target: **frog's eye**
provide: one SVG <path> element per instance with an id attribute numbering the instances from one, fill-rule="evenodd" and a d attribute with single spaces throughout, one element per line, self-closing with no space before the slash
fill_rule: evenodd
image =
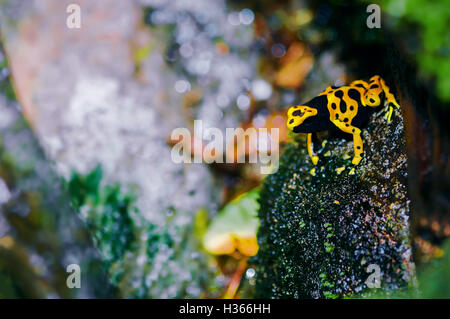
<path id="1" fill-rule="evenodd" d="M 304 115 L 304 112 L 300 111 L 301 110 L 297 110 L 293 112 L 292 115 L 295 116 L 300 116 L 300 117 Z"/>

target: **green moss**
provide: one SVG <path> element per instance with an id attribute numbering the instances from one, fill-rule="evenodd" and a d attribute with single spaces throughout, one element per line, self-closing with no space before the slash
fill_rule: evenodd
<path id="1" fill-rule="evenodd" d="M 72 203 L 87 225 L 97 247 L 103 258 L 104 266 L 107 271 L 110 282 L 117 289 L 117 296 L 129 298 L 169 298 L 198 297 L 203 293 L 213 296 L 217 296 L 219 287 L 213 278 L 215 269 L 208 264 L 210 258 L 201 251 L 201 234 L 205 232 L 207 215 L 206 211 L 201 211 L 196 215 L 171 209 L 167 214 L 164 225 L 157 225 L 146 220 L 135 204 L 136 196 L 133 191 L 125 192 L 119 184 L 105 185 L 102 181 L 103 174 L 100 167 L 96 167 L 93 171 L 86 175 L 74 173 L 66 185 L 70 195 Z"/>
<path id="2" fill-rule="evenodd" d="M 332 138 L 318 151 L 320 159 L 314 176 L 309 172 L 314 167 L 307 153 L 304 138 L 297 138 L 297 142 L 288 146 L 281 157 L 279 171 L 265 179 L 261 193 L 259 217 L 261 224 L 258 234 L 259 252 L 253 261 L 257 269 L 256 297 L 295 298 L 332 298 L 353 296 L 363 293 L 370 294 L 376 291 L 368 288 L 365 282 L 371 274 L 367 272 L 368 265 L 375 264 L 381 268 L 381 290 L 390 291 L 407 286 L 413 279 L 407 223 L 409 211 L 406 182 L 407 169 L 401 112 L 395 111 L 392 124 L 387 124 L 381 112 L 375 116 L 363 134 L 365 156 L 352 175 L 348 173 L 352 170 L 353 142 L 338 138 Z M 332 156 L 323 157 L 328 151 Z"/>
<path id="3" fill-rule="evenodd" d="M 132 246 L 135 239 L 133 218 L 131 216 L 132 212 L 137 210 L 134 205 L 135 197 L 130 193 L 123 193 L 119 184 L 109 186 L 101 187 L 102 171 L 99 165 L 93 171 L 86 175 L 82 175 L 77 173 L 73 173 L 71 178 L 67 184 L 67 188 L 71 198 L 72 204 L 76 210 L 80 212 L 90 231 L 94 239 L 95 244 L 101 253 L 106 267 L 110 268 L 112 264 L 120 262 L 126 252 L 132 249 Z M 111 273 L 112 284 L 117 284 L 123 270 L 119 273 Z"/>

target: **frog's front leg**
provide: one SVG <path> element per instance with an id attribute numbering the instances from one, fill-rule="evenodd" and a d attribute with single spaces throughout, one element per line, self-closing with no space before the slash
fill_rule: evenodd
<path id="1" fill-rule="evenodd" d="M 312 134 L 314 133 L 308 133 L 307 136 L 307 147 L 308 153 L 314 165 L 316 165 L 318 161 L 318 156 L 314 154 L 312 140 Z"/>
<path id="2" fill-rule="evenodd" d="M 389 108 L 388 112 L 386 114 L 386 118 L 389 123 L 391 120 L 392 115 L 394 106 L 398 109 L 400 107 L 396 100 L 394 96 L 390 91 L 390 89 L 386 84 L 386 83 L 383 78 L 377 75 L 375 75 L 370 79 L 369 96 L 373 96 L 373 94 L 375 94 L 379 95 L 379 91 L 384 93 L 386 102 Z"/>
<path id="3" fill-rule="evenodd" d="M 337 126 L 340 129 L 345 132 L 353 135 L 353 138 L 354 156 L 351 164 L 358 165 L 362 158 L 363 148 L 363 142 L 361 136 L 361 130 L 358 128 L 347 123 L 342 122 L 338 120 L 332 120 L 333 124 Z"/>
<path id="4" fill-rule="evenodd" d="M 389 110 L 386 114 L 386 118 L 388 122 L 391 122 L 391 119 L 393 111 L 393 107 L 400 108 L 400 107 L 396 100 L 394 96 L 390 91 L 390 89 L 386 84 L 384 80 L 380 77 L 379 79 L 381 87 L 382 87 L 383 91 L 385 94 L 387 105 L 388 103 Z"/>

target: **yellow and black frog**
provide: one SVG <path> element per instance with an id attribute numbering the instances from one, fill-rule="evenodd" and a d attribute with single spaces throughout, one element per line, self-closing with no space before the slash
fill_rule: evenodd
<path id="1" fill-rule="evenodd" d="M 354 155 L 352 162 L 355 166 L 362 160 L 363 144 L 361 136 L 361 130 L 368 121 L 373 112 L 383 105 L 387 104 L 388 108 L 386 115 L 388 122 L 390 122 L 394 106 L 399 108 L 399 105 L 383 79 L 379 75 L 374 75 L 368 83 L 362 80 L 353 81 L 349 86 L 333 87 L 329 87 L 317 96 L 303 105 L 293 106 L 288 109 L 288 116 L 287 125 L 289 129 L 296 133 L 308 133 L 307 138 L 307 143 L 308 153 L 311 158 L 314 165 L 318 163 L 318 156 L 314 154 L 312 142 L 312 133 L 333 129 L 337 128 L 342 131 L 353 135 Z"/>

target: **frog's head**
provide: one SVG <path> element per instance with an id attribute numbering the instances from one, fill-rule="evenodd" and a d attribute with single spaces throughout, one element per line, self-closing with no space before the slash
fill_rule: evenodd
<path id="1" fill-rule="evenodd" d="M 290 130 L 296 133 L 305 131 L 302 126 L 306 126 L 305 120 L 312 117 L 317 115 L 318 111 L 317 109 L 309 106 L 303 105 L 293 106 L 288 109 L 288 113 L 287 126 Z M 311 121 L 306 121 L 307 123 Z"/>

